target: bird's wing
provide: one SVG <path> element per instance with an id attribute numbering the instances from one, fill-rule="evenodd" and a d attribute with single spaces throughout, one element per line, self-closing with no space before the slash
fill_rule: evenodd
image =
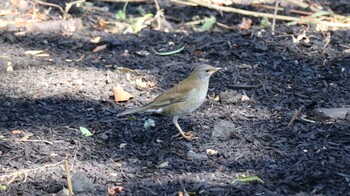
<path id="1" fill-rule="evenodd" d="M 154 107 L 161 107 L 172 104 L 186 101 L 196 90 L 193 86 L 191 88 L 191 85 L 178 85 L 180 86 L 176 86 L 166 91 L 162 94 L 155 98 L 155 100 L 149 104 L 149 106 Z"/>

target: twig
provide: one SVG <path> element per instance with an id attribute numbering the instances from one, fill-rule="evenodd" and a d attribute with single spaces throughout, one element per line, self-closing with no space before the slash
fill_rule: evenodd
<path id="1" fill-rule="evenodd" d="M 157 19 L 158 24 L 157 25 L 157 30 L 160 30 L 161 28 L 161 17 L 163 14 L 162 10 L 161 10 L 159 5 L 158 0 L 154 0 L 155 5 L 157 12 L 156 11 L 156 16 L 155 16 Z"/>
<path id="2" fill-rule="evenodd" d="M 198 0 L 190 0 L 186 1 L 182 0 L 171 0 L 169 1 L 183 4 L 188 5 L 188 2 L 193 3 L 195 7 L 196 6 L 203 6 L 211 9 L 215 9 L 219 11 L 230 12 L 245 15 L 256 17 L 262 17 L 273 18 L 274 16 L 273 14 L 263 13 L 251 11 L 244 10 L 230 7 L 226 7 L 213 4 L 206 3 L 202 1 Z M 297 22 L 303 24 L 311 23 L 312 24 L 318 24 L 331 27 L 346 28 L 350 28 L 350 23 L 329 22 L 325 21 L 321 21 L 318 19 L 305 17 L 303 18 L 298 18 L 289 16 L 281 15 L 277 15 L 274 17 L 278 20 L 291 21 Z"/>
<path id="3" fill-rule="evenodd" d="M 309 8 L 313 11 L 316 12 L 321 11 L 323 11 L 313 6 L 311 6 L 308 4 L 301 1 L 295 0 L 282 0 L 280 1 L 284 1 L 286 2 L 302 8 L 304 9 Z"/>
<path id="4" fill-rule="evenodd" d="M 290 9 L 289 11 L 292 13 L 303 15 L 309 16 L 313 14 L 312 12 L 301 11 L 301 10 Z M 274 8 L 276 7 L 260 4 L 252 4 L 253 7 L 262 8 L 272 10 L 276 9 Z M 284 11 L 285 9 L 281 7 L 280 8 L 279 6 L 278 11 Z"/>
<path id="5" fill-rule="evenodd" d="M 65 12 L 61 6 L 51 3 L 44 2 L 39 0 L 36 0 L 35 3 L 47 6 L 55 7 L 59 9 L 63 14 L 63 19 L 66 19 L 70 17 L 70 15 L 66 12 Z"/>
<path id="6" fill-rule="evenodd" d="M 195 3 L 193 3 L 181 0 L 170 0 L 171 2 L 180 4 L 184 5 L 193 6 L 197 6 L 197 4 Z"/>
<path id="7" fill-rule="evenodd" d="M 68 13 L 71 8 L 74 4 L 79 4 L 85 2 L 85 0 L 76 0 L 78 1 L 69 2 L 71 3 L 66 3 L 65 12 Z"/>
<path id="8" fill-rule="evenodd" d="M 301 111 L 301 107 L 297 110 L 296 111 L 294 115 L 288 125 L 287 128 L 290 128 L 293 123 L 296 119 L 298 115 L 299 115 Z"/>
<path id="9" fill-rule="evenodd" d="M 66 174 L 68 187 L 69 193 L 70 196 L 74 195 L 73 194 L 73 191 L 71 177 L 70 173 L 69 162 L 67 158 L 64 160 Z"/>
<path id="10" fill-rule="evenodd" d="M 274 16 L 273 14 L 263 13 L 251 11 L 244 10 L 230 7 L 226 7 L 213 4 L 209 4 L 199 0 L 187 0 L 190 2 L 194 4 L 201 6 L 207 7 L 211 9 L 215 9 L 221 11 L 230 12 L 245 15 L 257 17 L 262 17 L 273 18 Z M 280 20 L 291 21 L 299 21 L 299 18 L 281 15 L 276 15 L 276 19 Z M 178 0 L 177 0 L 178 3 L 182 2 Z M 172 1 L 174 0 L 169 0 Z"/>
<path id="11" fill-rule="evenodd" d="M 12 178 L 6 184 L 8 187 L 18 176 L 23 175 L 25 175 L 25 180 L 28 173 L 38 170 L 50 167 L 53 167 L 58 165 L 62 163 L 64 161 L 61 161 L 54 164 L 48 164 L 41 167 L 39 167 L 31 169 L 24 169 L 14 172 L 0 176 L 0 181 L 5 181 L 7 179 Z"/>
<path id="12" fill-rule="evenodd" d="M 273 36 L 275 33 L 275 29 L 276 17 L 278 10 L 279 0 L 276 0 L 275 5 L 274 15 L 271 29 L 272 32 L 271 32 Z"/>
<path id="13" fill-rule="evenodd" d="M 47 140 L 31 140 L 19 138 L 20 139 L 14 139 L 14 142 L 43 142 L 48 144 L 53 145 L 53 142 L 51 142 Z"/>

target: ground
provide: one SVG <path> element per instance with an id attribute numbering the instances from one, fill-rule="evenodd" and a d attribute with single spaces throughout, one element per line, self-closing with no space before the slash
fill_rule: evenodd
<path id="1" fill-rule="evenodd" d="M 196 195 L 284 195 L 288 194 L 309 195 L 343 195 L 350 192 L 350 131 L 349 115 L 339 119 L 325 118 L 315 114 L 315 108 L 347 108 L 350 104 L 350 35 L 348 30 L 317 32 L 313 26 L 287 26 L 280 22 L 276 28 L 279 32 L 273 37 L 269 28 L 254 27 L 248 30 L 227 30 L 220 32 L 165 33 L 147 28 L 137 34 L 112 34 L 90 28 L 84 29 L 72 35 L 33 33 L 17 35 L 7 31 L 0 31 L 0 136 L 0 160 L 2 185 L 8 185 L 4 195 L 38 195 L 55 194 L 68 185 L 62 160 L 68 159 L 73 180 L 81 177 L 81 192 L 77 191 L 75 195 L 106 195 L 109 187 L 123 187 L 119 195 L 176 195 L 180 192 Z M 223 68 L 212 76 L 207 100 L 200 109 L 178 120 L 184 130 L 194 132 L 199 139 L 191 141 L 171 137 L 178 133 L 170 117 L 147 114 L 137 114 L 117 118 L 118 112 L 147 103 L 158 94 L 169 88 L 186 77 L 198 62 L 204 62 Z M 132 100 L 118 103 L 114 101 L 112 90 L 118 84 L 135 96 Z M 185 49 L 178 53 L 166 56 L 156 55 L 153 50 L 180 48 L 186 43 Z M 136 86 L 133 82 L 141 78 L 156 85 L 144 88 Z M 263 182 L 238 182 L 242 176 L 258 176 Z M 43 50 L 50 56 L 35 56 L 24 53 L 29 50 Z M 78 127 L 85 127 L 94 134 L 89 137 L 83 136 Z M 227 130 L 231 137 L 217 138 L 214 133 Z M 144 128 L 147 118 L 155 121 L 155 127 Z M 196 7 L 196 13 L 215 13 L 215 11 Z M 89 41 L 96 36 L 101 36 L 103 40 L 98 45 Z M 307 36 L 298 42 L 293 42 L 293 38 L 303 34 L 304 29 Z M 93 52 L 95 46 L 107 44 L 106 50 Z M 208 150 L 218 151 L 214 155 L 208 154 Z M 289 124 L 300 108 L 300 114 Z M 11 62 L 13 71 L 7 69 Z M 225 19 L 234 16 L 226 14 Z"/>

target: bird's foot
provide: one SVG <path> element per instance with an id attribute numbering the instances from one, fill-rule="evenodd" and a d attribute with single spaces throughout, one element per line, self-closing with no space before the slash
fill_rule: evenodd
<path id="1" fill-rule="evenodd" d="M 187 132 L 186 133 L 184 132 L 181 133 L 181 132 L 176 135 L 175 135 L 171 138 L 176 138 L 180 137 L 181 138 L 185 138 L 185 139 L 190 141 L 198 139 L 198 137 L 196 137 L 196 135 L 191 131 Z"/>

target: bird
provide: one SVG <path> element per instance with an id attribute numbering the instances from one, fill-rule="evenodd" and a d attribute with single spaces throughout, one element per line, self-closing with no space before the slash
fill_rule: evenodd
<path id="1" fill-rule="evenodd" d="M 185 79 L 180 82 L 176 85 L 159 95 L 151 102 L 140 107 L 126 110 L 122 112 L 117 115 L 118 117 L 129 114 L 147 112 L 157 113 L 173 117 L 172 121 L 178 130 L 180 135 L 184 138 L 188 140 L 197 139 L 192 134 L 186 133 L 182 130 L 178 122 L 178 119 L 183 116 L 191 113 L 195 110 L 199 108 L 204 102 L 206 98 L 208 90 L 210 77 L 221 68 L 216 67 L 206 64 L 201 63 L 197 65 L 189 76 Z"/>

